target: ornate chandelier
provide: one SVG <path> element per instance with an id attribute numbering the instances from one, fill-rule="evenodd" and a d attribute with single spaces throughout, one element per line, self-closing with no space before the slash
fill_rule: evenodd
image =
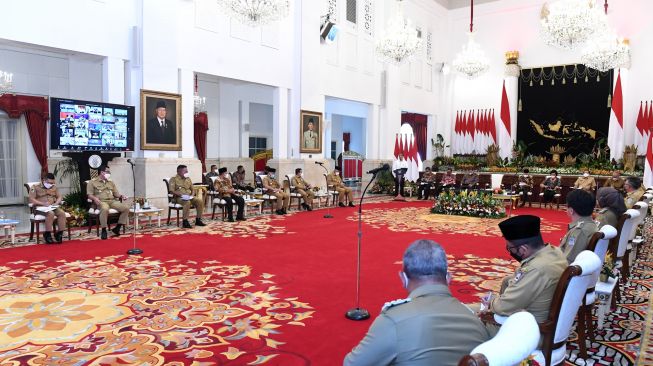
<path id="1" fill-rule="evenodd" d="M 474 79 L 485 72 L 489 69 L 489 62 L 484 52 L 478 43 L 474 40 L 473 21 L 473 0 L 471 1 L 470 31 L 468 34 L 468 43 L 462 47 L 462 51 L 457 54 L 452 64 L 457 71 L 465 75 L 470 79 Z"/>
<path id="2" fill-rule="evenodd" d="M 196 114 L 207 111 L 206 110 L 206 98 L 200 96 L 198 90 L 198 86 L 197 75 L 195 75 L 194 98 L 193 96 L 194 106 L 194 113 Z"/>
<path id="3" fill-rule="evenodd" d="M 376 43 L 376 52 L 382 58 L 393 63 L 399 64 L 410 58 L 421 48 L 422 42 L 417 33 L 416 29 L 412 26 L 410 21 L 404 18 L 401 0 L 398 0 L 398 11 L 394 17 L 389 20 L 387 28 L 382 36 Z"/>
<path id="4" fill-rule="evenodd" d="M 242 22 L 251 26 L 259 26 L 273 21 L 282 19 L 288 15 L 290 5 L 288 0 L 217 0 L 218 4 L 229 13 L 231 17 L 235 18 Z"/>
<path id="5" fill-rule="evenodd" d="M 544 42 L 549 45 L 560 47 L 564 49 L 574 49 L 580 44 L 586 41 L 598 30 L 605 26 L 604 18 L 599 9 L 595 5 L 595 0 L 559 0 L 550 4 L 545 3 L 542 8 L 541 13 L 541 31 Z"/>
<path id="6" fill-rule="evenodd" d="M 597 32 L 593 37 L 589 39 L 581 57 L 582 63 L 586 66 L 603 72 L 626 65 L 630 62 L 630 49 L 627 41 L 619 38 L 614 30 L 607 26 L 607 11 L 608 5 L 606 0 L 604 5 L 605 9 L 605 22 L 606 26 Z"/>
<path id="7" fill-rule="evenodd" d="M 1 95 L 5 94 L 13 89 L 13 74 L 5 71 L 0 70 L 0 95 Z"/>

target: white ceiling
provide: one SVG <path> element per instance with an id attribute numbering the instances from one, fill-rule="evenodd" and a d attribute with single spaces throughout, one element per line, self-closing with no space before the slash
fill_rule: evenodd
<path id="1" fill-rule="evenodd" d="M 469 7 L 470 5 L 470 0 L 434 0 L 443 6 L 448 9 L 454 9 L 458 8 Z M 481 4 L 491 2 L 500 1 L 498 0 L 476 0 L 474 5 Z"/>

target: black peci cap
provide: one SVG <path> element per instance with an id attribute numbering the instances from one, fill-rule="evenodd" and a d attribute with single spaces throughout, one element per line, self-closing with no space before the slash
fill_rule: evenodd
<path id="1" fill-rule="evenodd" d="M 227 172 L 227 168 L 225 167 L 223 167 L 218 170 L 219 174 L 223 174 L 223 173 Z"/>
<path id="2" fill-rule="evenodd" d="M 166 108 L 167 110 L 167 107 L 165 101 L 161 100 L 157 101 L 156 105 L 156 109 L 161 108 Z"/>
<path id="3" fill-rule="evenodd" d="M 499 223 L 498 225 L 505 239 L 510 241 L 513 240 L 523 239 L 540 236 L 540 218 L 532 215 L 520 215 L 505 220 Z"/>

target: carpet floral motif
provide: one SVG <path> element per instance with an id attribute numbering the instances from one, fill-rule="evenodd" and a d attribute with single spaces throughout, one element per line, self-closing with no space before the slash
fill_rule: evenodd
<path id="1" fill-rule="evenodd" d="M 226 364 L 232 361 L 252 365 L 264 364 L 273 359 L 291 359 L 298 356 L 283 350 L 283 343 L 278 338 L 285 326 L 305 326 L 305 321 L 313 316 L 313 308 L 297 298 L 280 296 L 273 274 L 254 275 L 248 266 L 228 265 L 215 261 L 157 261 L 150 258 L 111 256 L 85 261 L 67 262 L 63 261 L 13 262 L 0 268 L 0 363 L 4 365 L 98 364 L 145 365 L 161 365 L 165 361 L 175 365 L 194 365 L 206 361 L 210 364 Z"/>
<path id="2" fill-rule="evenodd" d="M 376 208 L 365 211 L 362 218 L 364 223 L 370 226 L 378 229 L 383 228 L 396 232 L 412 232 L 424 234 L 429 234 L 433 233 L 442 234 L 462 234 L 486 237 L 491 237 L 500 236 L 501 233 L 497 225 L 501 219 L 490 219 L 462 216 L 434 214 L 430 213 L 430 208 L 426 207 L 405 207 L 388 209 Z M 560 227 L 550 224 L 542 223 L 541 227 L 541 231 L 545 233 L 557 231 Z M 347 219 L 351 221 L 359 220 L 357 215 L 351 215 Z"/>

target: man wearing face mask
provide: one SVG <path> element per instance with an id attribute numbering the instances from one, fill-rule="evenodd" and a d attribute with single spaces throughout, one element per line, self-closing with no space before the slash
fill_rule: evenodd
<path id="1" fill-rule="evenodd" d="M 592 194 L 582 189 L 577 189 L 569 193 L 566 198 L 567 206 L 567 214 L 571 220 L 566 234 L 561 240 L 560 248 L 566 256 L 568 263 L 572 263 L 576 258 L 579 253 L 586 249 L 592 236 L 598 229 L 598 225 L 591 217 L 595 204 L 595 200 Z"/>
<path id="2" fill-rule="evenodd" d="M 101 240 L 107 239 L 108 214 L 110 209 L 114 209 L 120 213 L 117 225 L 111 230 L 115 236 L 119 236 L 121 228 L 127 224 L 129 210 L 129 206 L 115 199 L 124 200 L 127 198 L 119 193 L 114 183 L 109 180 L 111 175 L 107 165 L 99 167 L 98 177 L 91 180 L 87 186 L 87 197 L 95 203 L 96 207 L 100 210 L 99 217 L 101 229 Z"/>
<path id="3" fill-rule="evenodd" d="M 641 185 L 641 180 L 636 177 L 629 177 L 625 180 L 624 187 L 626 194 L 625 201 L 625 205 L 627 209 L 631 209 L 634 205 L 636 203 L 640 201 L 642 197 L 645 193 L 645 191 Z"/>
<path id="4" fill-rule="evenodd" d="M 251 192 L 255 189 L 245 182 L 245 170 L 243 166 L 239 165 L 237 168 L 236 172 L 233 173 L 232 176 L 234 187 L 241 190 Z"/>
<path id="5" fill-rule="evenodd" d="M 177 168 L 177 175 L 173 176 L 169 181 L 169 187 L 170 191 L 174 196 L 174 202 L 182 206 L 183 212 L 183 228 L 193 228 L 188 221 L 191 203 L 196 209 L 196 215 L 195 226 L 206 226 L 201 219 L 204 211 L 204 200 L 192 196 L 193 192 L 193 185 L 186 165 L 179 165 Z"/>
<path id="6" fill-rule="evenodd" d="M 275 178 L 276 169 L 270 167 L 266 167 L 267 176 L 262 179 L 262 183 L 263 187 L 269 195 L 276 197 L 276 209 L 275 213 L 279 215 L 287 214 L 288 206 L 289 208 L 290 197 L 288 193 L 286 193 L 279 183 Z"/>
<path id="7" fill-rule="evenodd" d="M 529 169 L 524 167 L 523 172 L 518 178 L 518 182 L 516 188 L 516 192 L 520 193 L 520 198 L 521 202 L 519 207 L 523 207 L 528 200 L 529 199 L 528 194 L 532 191 L 533 187 L 533 178 L 529 174 Z"/>
<path id="8" fill-rule="evenodd" d="M 332 172 L 327 175 L 327 185 L 332 186 L 334 190 L 338 192 L 338 205 L 341 207 L 345 207 L 344 201 L 346 195 L 350 207 L 354 207 L 353 200 L 353 193 L 351 188 L 345 186 L 340 175 L 340 167 L 336 166 Z"/>
<path id="9" fill-rule="evenodd" d="M 446 254 L 440 245 L 430 240 L 417 240 L 408 247 L 403 256 L 403 269 L 399 274 L 403 286 L 409 294 L 408 298 L 389 302 L 384 305 L 380 315 L 376 318 L 363 339 L 344 359 L 344 366 L 369 365 L 421 365 L 456 366 L 461 358 L 481 343 L 489 339 L 489 335 L 483 324 L 468 308 L 453 297 L 448 287 L 447 264 Z"/>
<path id="10" fill-rule="evenodd" d="M 592 193 L 596 188 L 596 182 L 594 178 L 595 177 L 590 176 L 590 174 L 589 170 L 584 170 L 582 177 L 578 177 L 574 184 L 574 188 L 577 189 L 581 189 L 587 192 L 588 192 Z"/>
<path id="11" fill-rule="evenodd" d="M 302 205 L 303 208 L 308 211 L 312 211 L 312 207 L 313 203 L 314 195 L 313 191 L 311 189 L 311 185 L 306 182 L 303 177 L 303 173 L 301 168 L 297 168 L 295 171 L 296 175 L 291 178 L 291 186 L 295 187 L 295 191 L 302 196 L 304 202 Z"/>
<path id="12" fill-rule="evenodd" d="M 612 177 L 606 180 L 604 184 L 604 187 L 611 187 L 622 193 L 624 192 L 624 184 L 625 182 L 621 175 L 620 171 L 616 170 L 612 172 Z"/>
<path id="13" fill-rule="evenodd" d="M 521 310 L 525 310 L 531 313 L 540 324 L 548 318 L 551 303 L 560 277 L 568 265 L 565 255 L 558 248 L 544 243 L 540 231 L 540 218 L 532 215 L 522 215 L 510 218 L 499 223 L 499 227 L 506 241 L 506 249 L 512 258 L 520 262 L 520 266 L 514 274 L 503 279 L 499 294 L 490 294 L 482 301 L 488 311 L 504 316 L 508 316 Z M 487 327 L 492 336 L 497 333 L 499 328 L 496 324 L 487 323 Z"/>
<path id="14" fill-rule="evenodd" d="M 227 209 L 228 221 L 230 222 L 234 222 L 233 213 L 233 206 L 235 202 L 237 206 L 237 213 L 236 220 L 241 221 L 245 221 L 244 214 L 244 207 L 245 203 L 243 198 L 237 194 L 228 175 L 227 168 L 224 167 L 219 169 L 219 175 L 214 184 L 215 189 L 220 194 L 221 198 L 225 201 L 225 205 Z"/>
<path id="15" fill-rule="evenodd" d="M 217 165 L 211 165 L 210 168 L 210 170 L 206 175 L 207 178 L 217 177 L 221 174 L 219 174 Z"/>
<path id="16" fill-rule="evenodd" d="M 52 205 L 60 205 L 62 201 L 62 197 L 55 185 L 55 177 L 52 173 L 48 173 L 43 176 L 41 184 L 32 186 L 29 195 L 29 202 L 36 207 L 37 214 L 45 216 L 45 224 L 46 230 L 43 234 L 44 240 L 47 244 L 59 243 L 62 243 L 63 237 L 63 231 L 66 226 L 66 217 L 65 212 L 59 208 L 45 212 L 38 209 L 41 207 L 46 207 Z M 56 217 L 58 231 L 54 234 L 55 241 L 52 236 L 53 228 L 53 224 Z"/>

